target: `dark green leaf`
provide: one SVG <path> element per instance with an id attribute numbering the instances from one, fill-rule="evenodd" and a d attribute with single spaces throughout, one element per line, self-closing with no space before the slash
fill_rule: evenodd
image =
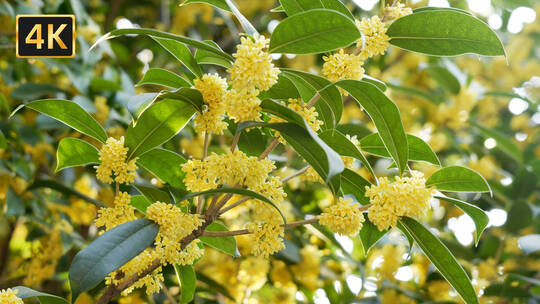
<path id="1" fill-rule="evenodd" d="M 400 222 L 411 235 L 422 250 L 443 276 L 454 288 L 467 304 L 479 304 L 476 293 L 466 272 L 442 242 L 426 228 L 424 226 L 413 219 L 407 217 L 403 217 Z"/>
<path id="2" fill-rule="evenodd" d="M 224 59 L 224 58 L 206 50 L 201 49 L 197 49 L 195 55 L 195 57 L 196 61 L 200 64 L 212 64 L 221 66 L 227 68 L 231 68 L 232 66 L 231 62 L 228 60 Z M 204 43 L 208 44 L 211 46 L 221 50 L 221 49 L 218 44 L 211 40 L 205 40 Z"/>
<path id="3" fill-rule="evenodd" d="M 484 22 L 470 15 L 452 10 L 429 10 L 419 12 L 400 18 L 392 23 L 388 29 L 387 34 L 391 38 L 390 43 L 401 48 L 430 55 L 445 56 L 453 56 L 468 53 L 475 53 L 481 55 L 491 56 L 506 55 L 502 44 L 493 30 Z"/>
<path id="4" fill-rule="evenodd" d="M 282 99 L 286 100 L 290 98 L 299 98 L 301 97 L 296 87 L 290 79 L 284 76 L 284 73 L 279 73 L 277 83 L 272 86 L 269 90 L 261 92 L 258 96 L 260 100 L 269 99 Z"/>
<path id="5" fill-rule="evenodd" d="M 172 88 L 189 87 L 191 86 L 188 81 L 183 78 L 175 73 L 164 69 L 156 68 L 150 68 L 145 74 L 142 79 L 138 82 L 136 86 L 139 86 L 147 84 L 160 85 Z M 151 94 L 150 92 L 146 94 Z"/>
<path id="6" fill-rule="evenodd" d="M 230 12 L 231 11 L 225 0 L 185 0 L 185 1 L 180 4 L 182 5 L 186 5 L 192 3 L 206 3 L 212 5 L 216 7 Z"/>
<path id="7" fill-rule="evenodd" d="M 68 304 L 68 301 L 60 297 L 53 295 L 41 292 L 22 286 L 18 286 L 13 288 L 13 290 L 17 290 L 16 296 L 21 299 L 33 298 L 37 298 L 41 304 Z"/>
<path id="8" fill-rule="evenodd" d="M 205 244 L 209 246 L 232 256 L 236 257 L 240 255 L 236 245 L 236 241 L 234 236 L 213 237 L 205 236 L 201 236 L 199 239 Z M 220 232 L 229 231 L 226 226 L 218 222 L 214 222 L 206 227 L 205 231 Z"/>
<path id="9" fill-rule="evenodd" d="M 44 99 L 42 100 L 36 100 L 24 105 L 29 108 L 56 119 L 62 122 L 80 132 L 96 139 L 104 143 L 108 137 L 102 126 L 89 114 L 77 104 L 71 101 L 58 99 Z"/>
<path id="10" fill-rule="evenodd" d="M 192 265 L 174 265 L 175 270 L 176 274 L 181 286 L 181 303 L 188 303 L 192 301 L 195 293 L 197 277 Z"/>
<path id="11" fill-rule="evenodd" d="M 435 186 L 438 190 L 454 192 L 492 192 L 486 180 L 479 174 L 475 171 L 471 169 L 459 166 L 449 166 L 451 167 L 442 168 L 431 175 L 426 182 L 426 186 Z"/>
<path id="12" fill-rule="evenodd" d="M 171 199 L 168 193 L 154 187 L 139 185 L 135 185 L 135 188 L 148 199 L 151 203 L 158 202 L 171 203 Z"/>
<path id="13" fill-rule="evenodd" d="M 495 130 L 484 127 L 476 123 L 472 122 L 471 124 L 476 127 L 485 138 L 491 138 L 495 139 L 498 148 L 505 153 L 520 163 L 524 162 L 523 161 L 523 157 L 520 148 L 514 143 L 512 139 L 501 133 Z"/>
<path id="14" fill-rule="evenodd" d="M 440 162 L 437 156 L 433 151 L 430 146 L 421 139 L 411 134 L 407 134 L 408 151 L 409 159 L 416 161 L 425 161 L 435 165 L 440 166 Z M 384 157 L 391 157 L 383 143 L 378 133 L 374 133 L 361 139 L 360 142 L 361 149 L 371 154 L 372 154 Z"/>
<path id="15" fill-rule="evenodd" d="M 100 162 L 99 159 L 98 150 L 94 146 L 83 140 L 75 138 L 63 138 L 60 142 L 58 146 L 57 153 L 57 163 L 56 172 L 65 168 L 76 166 L 81 166 L 89 164 L 96 164 Z"/>
<path id="16" fill-rule="evenodd" d="M 451 203 L 455 205 L 465 212 L 465 213 L 471 217 L 475 224 L 476 229 L 475 240 L 475 244 L 478 245 L 481 235 L 489 222 L 489 218 L 483 210 L 473 205 L 463 201 L 456 199 L 447 197 L 439 196 L 435 196 L 435 198 Z"/>
<path id="17" fill-rule="evenodd" d="M 365 222 L 364 222 L 359 234 L 363 245 L 364 255 L 367 255 L 368 251 L 389 231 L 387 230 L 381 231 L 366 217 Z"/>
<path id="18" fill-rule="evenodd" d="M 533 221 L 533 211 L 531 207 L 527 202 L 521 200 L 517 200 L 513 202 L 508 212 L 506 222 L 504 226 L 505 230 L 511 233 L 516 233 L 520 230 L 527 227 L 531 225 Z"/>
<path id="19" fill-rule="evenodd" d="M 384 92 L 387 88 L 386 84 L 382 81 L 368 75 L 364 75 L 362 79 L 362 81 L 367 82 L 375 86 L 380 90 Z"/>
<path id="20" fill-rule="evenodd" d="M 73 189 L 63 185 L 53 180 L 42 180 L 38 179 L 33 182 L 26 190 L 27 191 L 34 190 L 32 189 L 47 188 L 52 189 L 58 191 L 63 194 L 67 196 L 71 196 L 72 195 L 87 201 L 97 206 L 102 207 L 106 207 L 103 203 L 97 200 L 91 198 Z"/>
<path id="21" fill-rule="evenodd" d="M 30 100 L 40 98 L 46 96 L 52 96 L 55 94 L 64 92 L 62 90 L 53 84 L 39 83 L 22 83 L 16 88 L 11 92 L 11 97 L 15 99 L 25 100 L 23 101 Z"/>
<path id="22" fill-rule="evenodd" d="M 143 111 L 155 101 L 159 94 L 160 93 L 142 93 L 130 97 L 127 102 L 128 102 L 127 107 L 133 118 L 138 118 Z"/>
<path id="23" fill-rule="evenodd" d="M 203 104 L 204 102 L 203 97 L 199 90 L 191 88 L 185 88 L 180 88 L 174 91 L 163 92 L 158 95 L 157 100 L 170 99 L 174 99 L 178 100 L 183 101 L 192 105 L 200 114 L 203 110 Z"/>
<path id="24" fill-rule="evenodd" d="M 134 126 L 131 123 L 126 133 L 125 144 L 129 149 L 127 158 L 128 160 L 141 155 L 166 142 L 179 132 L 189 121 L 193 116 L 195 111 L 192 105 L 178 100 L 170 99 L 165 99 L 149 107 L 142 113 Z"/>
<path id="25" fill-rule="evenodd" d="M 325 8 L 331 10 L 337 11 L 347 16 L 352 20 L 354 20 L 354 17 L 344 4 L 338 0 L 322 0 L 318 1 L 306 0 L 280 0 L 281 5 L 288 16 L 290 16 L 306 11 L 313 9 L 321 8 Z"/>
<path id="26" fill-rule="evenodd" d="M 0 129 L 0 149 L 6 149 L 7 147 L 7 142 L 5 137 L 2 131 Z"/>
<path id="27" fill-rule="evenodd" d="M 350 194 L 354 195 L 357 201 L 363 205 L 369 204 L 369 199 L 365 195 L 365 186 L 371 186 L 371 183 L 365 179 L 357 173 L 351 170 L 346 168 L 341 174 L 341 187 L 344 194 Z"/>
<path id="28" fill-rule="evenodd" d="M 155 40 L 162 46 L 172 55 L 188 68 L 187 69 L 200 78 L 202 75 L 202 71 L 200 67 L 187 46 L 183 43 L 176 40 L 169 39 L 153 37 L 154 41 Z"/>
<path id="29" fill-rule="evenodd" d="M 6 197 L 6 204 L 7 209 L 5 215 L 8 216 L 19 216 L 24 215 L 25 211 L 25 207 L 19 195 L 10 187 L 7 188 Z"/>
<path id="30" fill-rule="evenodd" d="M 426 68 L 432 78 L 437 81 L 439 85 L 443 87 L 453 94 L 459 94 L 461 87 L 459 81 L 449 70 L 444 67 L 440 66 L 431 66 Z"/>
<path id="31" fill-rule="evenodd" d="M 158 232 L 159 228 L 156 224 L 149 220 L 145 219 L 140 219 L 122 224 L 104 233 L 77 254 L 74 258 L 69 271 L 69 277 L 72 293 L 72 298 L 74 302 L 81 293 L 94 287 L 112 272 L 116 270 L 153 244 Z"/>
<path id="32" fill-rule="evenodd" d="M 178 188 L 185 188 L 183 181 L 185 175 L 180 166 L 186 162 L 184 157 L 172 151 L 157 148 L 149 151 L 138 158 L 137 163 L 138 165 L 152 173 L 162 181 Z"/>
<path id="33" fill-rule="evenodd" d="M 408 151 L 407 136 L 406 136 L 399 111 L 396 105 L 378 89 L 373 85 L 365 82 L 354 80 L 344 80 L 335 83 L 350 93 L 360 105 L 366 111 L 373 121 L 386 148 L 396 163 L 401 175 L 406 168 L 408 159 Z"/>
<path id="34" fill-rule="evenodd" d="M 270 44 L 270 53 L 277 53 L 306 54 L 327 52 L 348 46 L 360 38 L 360 33 L 353 20 L 343 14 L 336 11 L 325 9 L 314 9 L 291 16 L 280 22 L 272 34 Z"/>

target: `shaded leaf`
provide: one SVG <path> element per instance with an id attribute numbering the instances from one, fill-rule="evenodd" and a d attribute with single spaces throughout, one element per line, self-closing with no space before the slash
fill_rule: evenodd
<path id="1" fill-rule="evenodd" d="M 346 168 L 341 174 L 341 188 L 344 194 L 353 194 L 357 201 L 363 205 L 369 204 L 369 199 L 365 195 L 365 186 L 371 186 L 371 183 L 365 179 L 357 173 L 351 170 Z"/>
<path id="2" fill-rule="evenodd" d="M 22 286 L 17 286 L 11 289 L 17 290 L 16 296 L 21 299 L 33 298 L 37 298 L 41 304 L 68 304 L 68 301 L 60 297 L 53 295 L 41 292 Z"/>
<path id="3" fill-rule="evenodd" d="M 178 188 L 185 188 L 183 181 L 186 174 L 182 170 L 181 165 L 185 163 L 186 159 L 182 156 L 172 151 L 158 148 L 151 150 L 137 158 L 137 164 L 150 172 L 160 179 L 160 180 Z"/>
<path id="4" fill-rule="evenodd" d="M 236 241 L 234 236 L 213 237 L 207 236 L 201 236 L 199 239 L 205 244 L 209 246 L 232 256 L 236 257 L 240 255 L 236 245 Z M 205 228 L 206 231 L 219 232 L 229 231 L 227 227 L 221 223 L 217 222 L 213 222 Z"/>
<path id="5" fill-rule="evenodd" d="M 407 133 L 408 152 L 408 156 L 409 160 L 420 161 L 425 161 L 432 164 L 439 166 L 441 165 L 439 159 L 435 153 L 428 144 L 418 137 Z M 383 143 L 378 133 L 374 133 L 361 139 L 360 142 L 361 149 L 371 154 L 389 158 L 391 157 Z"/>
<path id="6" fill-rule="evenodd" d="M 520 163 L 524 162 L 523 161 L 523 157 L 520 148 L 516 145 L 512 139 L 505 135 L 495 130 L 487 128 L 476 123 L 472 122 L 471 124 L 476 127 L 485 138 L 491 138 L 495 139 L 497 143 L 496 147 Z"/>
<path id="7" fill-rule="evenodd" d="M 155 40 L 163 47 L 172 55 L 182 63 L 190 71 L 197 76 L 200 77 L 202 76 L 202 71 L 200 67 L 187 46 L 183 43 L 176 40 L 169 39 L 153 37 L 154 41 Z"/>
<path id="8" fill-rule="evenodd" d="M 171 203 L 171 199 L 168 193 L 154 187 L 148 186 L 139 185 L 135 185 L 135 188 L 148 199 L 151 203 L 158 202 Z"/>

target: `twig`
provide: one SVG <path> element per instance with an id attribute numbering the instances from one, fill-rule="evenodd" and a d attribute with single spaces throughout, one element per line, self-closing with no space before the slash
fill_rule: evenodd
<path id="1" fill-rule="evenodd" d="M 261 160 L 267 157 L 272 151 L 279 143 L 279 137 L 276 137 L 270 144 L 261 154 L 258 158 L 258 160 Z"/>
<path id="2" fill-rule="evenodd" d="M 281 180 L 282 183 L 284 183 L 306 172 L 310 167 L 311 166 L 307 166 L 303 168 L 302 168 L 288 176 L 287 176 L 282 179 Z"/>
<path id="3" fill-rule="evenodd" d="M 306 105 L 306 109 L 307 107 L 308 109 L 314 105 L 318 100 L 320 98 L 320 94 L 318 91 L 310 100 Z"/>
<path id="4" fill-rule="evenodd" d="M 232 154 L 235 150 L 235 148 L 236 148 L 239 141 L 239 139 L 241 132 L 236 132 L 235 137 L 234 135 L 233 140 L 231 144 L 231 152 Z"/>
<path id="5" fill-rule="evenodd" d="M 177 302 L 171 294 L 169 290 L 167 289 L 166 285 L 162 282 L 160 282 L 160 285 L 163 292 L 167 298 L 168 300 L 171 304 L 177 304 Z"/>
<path id="6" fill-rule="evenodd" d="M 251 233 L 249 230 L 245 229 L 240 229 L 242 230 L 224 231 L 223 232 L 205 231 L 203 232 L 203 236 L 217 237 L 228 236 L 232 236 L 249 234 Z M 292 228 L 304 225 L 315 223 L 319 221 L 319 217 L 314 217 L 314 218 L 303 220 L 298 221 L 287 224 L 281 225 L 282 226 L 286 229 Z"/>
<path id="7" fill-rule="evenodd" d="M 210 138 L 210 133 L 206 132 L 205 131 L 204 141 L 203 154 L 202 159 L 206 158 L 206 157 L 208 153 L 208 149 Z M 204 200 L 203 196 L 199 196 L 197 199 L 197 205 L 196 212 L 197 214 L 201 214 L 203 207 L 204 204 Z"/>

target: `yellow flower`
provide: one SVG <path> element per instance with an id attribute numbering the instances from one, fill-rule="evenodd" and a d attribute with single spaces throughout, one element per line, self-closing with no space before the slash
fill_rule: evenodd
<path id="1" fill-rule="evenodd" d="M 405 294 L 399 293 L 394 289 L 391 289 L 387 288 L 383 290 L 381 300 L 381 304 L 393 304 L 397 303 L 404 304 L 415 304 L 418 303 L 414 300 L 406 296 Z"/>
<path id="2" fill-rule="evenodd" d="M 94 99 L 94 107 L 95 105 L 97 111 L 95 114 L 95 119 L 101 123 L 104 123 L 107 119 L 109 115 L 110 108 L 107 104 L 107 100 L 105 97 L 101 96 L 96 96 Z"/>
<path id="3" fill-rule="evenodd" d="M 101 161 L 100 165 L 96 166 L 96 176 L 100 181 L 111 184 L 114 180 L 119 183 L 132 183 L 136 175 L 137 167 L 135 163 L 137 158 L 132 159 L 126 163 L 126 159 L 129 148 L 124 147 L 124 136 L 119 140 L 109 137 L 99 152 L 99 160 Z M 115 175 L 114 179 L 110 176 Z"/>
<path id="4" fill-rule="evenodd" d="M 351 54 L 345 54 L 342 48 L 337 52 L 330 56 L 323 56 L 324 63 L 322 71 L 323 75 L 331 81 L 334 82 L 345 79 L 349 79 L 360 80 L 364 75 L 363 62 L 360 56 Z"/>
<path id="5" fill-rule="evenodd" d="M 196 132 L 200 134 L 201 132 L 213 133 L 219 135 L 223 134 L 223 130 L 227 128 L 228 124 L 224 120 L 225 110 L 222 106 L 221 108 L 210 108 L 206 111 L 202 113 L 198 113 L 194 120 L 195 128 Z"/>
<path id="6" fill-rule="evenodd" d="M 31 286 L 37 286 L 41 285 L 43 281 L 52 277 L 55 273 L 57 264 L 63 253 L 62 251 L 63 247 L 60 232 L 59 230 L 54 230 L 49 233 L 49 235 L 39 240 L 39 247 L 35 253 L 34 251 L 33 257 L 28 267 L 25 279 L 23 280 L 24 285 Z"/>
<path id="7" fill-rule="evenodd" d="M 210 108 L 216 108 L 221 107 L 224 99 L 227 88 L 227 84 L 226 80 L 218 76 L 218 74 L 205 74 L 200 78 L 196 78 L 194 81 L 194 87 L 201 92 L 205 103 L 209 105 Z"/>
<path id="8" fill-rule="evenodd" d="M 300 254 L 302 258 L 301 262 L 290 267 L 294 275 L 294 279 L 313 292 L 315 290 L 321 285 L 319 278 L 319 273 L 321 261 L 321 253 L 316 246 L 311 245 L 307 245 L 300 250 Z"/>
<path id="9" fill-rule="evenodd" d="M 266 258 L 274 253 L 279 251 L 284 248 L 283 239 L 279 236 L 283 236 L 284 232 L 284 228 L 278 223 L 264 223 L 260 224 L 256 223 L 250 223 L 245 226 L 251 234 L 252 245 L 251 249 L 251 253 L 257 256 L 262 256 Z"/>
<path id="10" fill-rule="evenodd" d="M 242 89 L 238 90 L 232 89 L 226 92 L 226 101 L 227 99 L 226 110 L 228 116 L 236 122 L 249 121 L 251 120 L 256 121 L 260 121 L 260 106 L 261 100 L 259 100 L 257 96 L 260 92 L 258 90 L 254 90 Z"/>
<path id="11" fill-rule="evenodd" d="M 351 204 L 352 198 L 345 201 L 340 197 L 337 203 L 327 208 L 325 208 L 319 218 L 319 223 L 322 225 L 328 226 L 332 231 L 341 235 L 353 236 L 357 235 L 361 228 L 364 221 L 363 213 L 359 210 L 357 204 Z"/>
<path id="12" fill-rule="evenodd" d="M 389 6 L 385 8 L 385 15 L 391 20 L 395 20 L 405 16 L 413 13 L 411 8 L 407 7 L 405 7 L 405 5 L 401 3 L 396 3 L 395 5 Z"/>
<path id="13" fill-rule="evenodd" d="M 108 208 L 101 208 L 98 212 L 98 216 L 94 224 L 98 227 L 105 227 L 105 230 L 109 230 L 119 225 L 136 219 L 134 212 L 134 207 L 130 205 L 131 197 L 128 193 L 124 192 L 120 192 L 114 199 L 113 206 Z"/>
<path id="14" fill-rule="evenodd" d="M 381 231 L 385 230 L 396 225 L 398 220 L 401 216 L 418 217 L 424 215 L 426 211 L 430 208 L 429 202 L 435 190 L 426 188 L 425 184 L 425 180 L 422 173 L 417 171 L 411 171 L 411 177 L 396 177 L 395 181 L 391 182 L 385 177 L 380 177 L 378 185 L 366 186 L 365 196 L 369 198 L 372 205 L 369 209 L 368 217 Z"/>
<path id="15" fill-rule="evenodd" d="M 439 301 L 450 301 L 454 298 L 451 296 L 452 290 L 452 289 L 449 284 L 449 283 L 443 280 L 436 280 L 434 281 L 430 281 L 427 285 L 427 287 L 428 293 L 431 299 Z"/>
<path id="16" fill-rule="evenodd" d="M 2 289 L 0 292 L 0 303 L 5 304 L 24 304 L 23 300 L 22 299 L 17 297 L 16 295 L 18 292 L 18 290 L 13 290 L 9 288 L 7 289 Z"/>
<path id="17" fill-rule="evenodd" d="M 378 54 L 383 55 L 388 47 L 390 38 L 386 34 L 387 29 L 384 23 L 380 20 L 378 16 L 374 16 L 369 19 L 364 18 L 360 21 L 356 20 L 356 24 L 363 36 L 362 38 L 357 41 L 357 47 L 361 49 L 359 57 L 364 60 Z"/>
<path id="18" fill-rule="evenodd" d="M 273 65 L 271 56 L 264 49 L 268 48 L 269 39 L 256 34 L 253 38 L 249 37 L 241 37 L 241 43 L 237 48 L 237 52 L 233 55 L 236 59 L 232 67 L 229 71 L 231 77 L 232 87 L 236 90 L 247 90 L 252 91 L 255 89 L 266 90 L 273 86 L 277 81 L 280 70 Z"/>
<path id="19" fill-rule="evenodd" d="M 160 202 L 155 202 L 147 208 L 147 218 L 159 224 L 160 230 L 156 239 L 159 240 L 165 238 L 177 242 L 190 234 L 196 229 L 203 224 L 204 220 L 199 218 L 199 216 L 195 214 L 184 213 L 181 209 L 177 207 L 173 204 L 169 204 Z"/>

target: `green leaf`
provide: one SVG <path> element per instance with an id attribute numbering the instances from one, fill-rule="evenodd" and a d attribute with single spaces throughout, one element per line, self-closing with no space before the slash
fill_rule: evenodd
<path id="1" fill-rule="evenodd" d="M 2 131 L 0 129 L 0 149 L 6 149 L 7 147 L 7 142 L 5 137 Z"/>
<path id="2" fill-rule="evenodd" d="M 174 40 L 163 38 L 152 37 L 156 41 L 178 60 L 187 67 L 187 69 L 200 78 L 202 75 L 202 71 L 200 67 L 189 49 L 184 43 Z"/>
<path id="3" fill-rule="evenodd" d="M 6 198 L 6 204 L 7 206 L 5 215 L 8 216 L 20 216 L 24 215 L 25 211 L 25 207 L 23 202 L 20 197 L 11 187 L 7 187 Z"/>
<path id="4" fill-rule="evenodd" d="M 185 175 L 180 166 L 185 163 L 186 159 L 182 156 L 172 151 L 157 148 L 151 150 L 137 158 L 137 164 L 153 174 L 160 179 L 160 180 L 178 188 L 185 188 L 183 181 Z"/>
<path id="5" fill-rule="evenodd" d="M 203 49 L 213 53 L 224 59 L 232 62 L 234 59 L 232 56 L 224 52 L 220 49 L 200 41 L 178 35 L 164 32 L 152 29 L 140 28 L 132 28 L 130 29 L 120 29 L 114 30 L 106 34 L 98 39 L 94 44 L 92 48 L 98 44 L 106 40 L 115 38 L 119 36 L 126 35 L 147 35 L 151 37 L 163 38 L 175 40 L 192 46 L 199 49 Z"/>
<path id="6" fill-rule="evenodd" d="M 166 142 L 183 129 L 183 128 L 193 116 L 195 112 L 194 108 L 189 104 L 178 100 L 170 99 L 165 99 L 147 108 L 140 116 L 135 125 L 131 124 L 128 128 L 126 133 L 125 144 L 129 149 L 127 159 L 129 160 L 139 156 Z"/>
<path id="7" fill-rule="evenodd" d="M 457 94 L 460 92 L 461 86 L 458 79 L 447 69 L 441 66 L 431 66 L 426 68 L 426 69 L 432 78 L 437 81 L 439 85 L 443 87 L 453 94 Z"/>
<path id="8" fill-rule="evenodd" d="M 83 166 L 89 164 L 96 164 L 100 162 L 99 159 L 98 150 L 94 146 L 83 140 L 75 138 L 63 138 L 60 142 L 58 146 L 57 153 L 57 163 L 56 172 L 65 168 L 77 166 Z"/>
<path id="9" fill-rule="evenodd" d="M 282 6 L 283 5 L 279 5 L 279 6 L 274 8 L 269 11 L 271 12 L 285 12 Z"/>
<path id="10" fill-rule="evenodd" d="M 504 227 L 507 232 L 513 233 L 517 234 L 520 230 L 529 226 L 532 224 L 534 219 L 533 214 L 533 208 L 525 201 L 521 200 L 513 201 L 510 208 L 507 213 L 507 218 Z"/>
<path id="11" fill-rule="evenodd" d="M 281 5 L 288 16 L 290 16 L 306 11 L 319 8 L 325 8 L 331 10 L 337 11 L 343 14 L 352 20 L 354 20 L 354 17 L 344 4 L 338 0 L 322 0 L 318 1 L 306 0 L 280 0 Z"/>
<path id="12" fill-rule="evenodd" d="M 195 57 L 196 61 L 200 64 L 209 64 L 218 65 L 227 68 L 231 68 L 232 66 L 231 62 L 228 60 L 222 58 L 222 57 L 215 54 L 206 50 L 201 49 L 197 49 L 195 55 Z M 211 40 L 205 40 L 204 43 L 205 43 L 220 50 L 222 50 L 221 49 L 218 44 Z"/>
<path id="13" fill-rule="evenodd" d="M 272 34 L 270 43 L 269 52 L 274 53 L 309 54 L 326 52 L 346 47 L 361 37 L 360 33 L 353 20 L 343 14 L 336 11 L 325 9 L 314 9 L 291 16 L 280 22 Z"/>
<path id="14" fill-rule="evenodd" d="M 455 205 L 465 212 L 465 213 L 471 217 L 475 224 L 476 229 L 475 240 L 475 245 L 477 245 L 484 230 L 487 226 L 489 222 L 489 218 L 483 210 L 473 205 L 463 201 L 456 199 L 443 196 L 435 196 L 436 199 L 443 200 L 447 202 L 451 203 Z"/>
<path id="15" fill-rule="evenodd" d="M 269 90 L 261 92 L 258 96 L 259 100 L 269 99 L 282 99 L 286 100 L 289 98 L 299 98 L 301 97 L 296 87 L 293 83 L 289 78 L 285 77 L 283 72 L 278 75 L 277 83 L 272 86 Z"/>
<path id="16" fill-rule="evenodd" d="M 472 122 L 470 123 L 479 130 L 483 137 L 487 138 L 491 138 L 495 139 L 497 145 L 496 147 L 520 163 L 523 163 L 523 156 L 520 149 L 514 142 L 514 141 L 505 135 L 495 130 L 487 128 L 476 123 Z"/>
<path id="17" fill-rule="evenodd" d="M 320 93 L 320 98 L 314 105 L 319 115 L 318 118 L 324 122 L 322 129 L 332 129 L 338 124 L 341 118 L 343 109 L 343 104 L 340 92 L 331 82 L 324 78 L 313 74 L 291 69 L 282 69 L 283 74 L 290 79 L 297 88 L 304 102 L 308 103 L 316 93 Z"/>
<path id="18" fill-rule="evenodd" d="M 374 86 L 365 82 L 354 80 L 342 80 L 336 84 L 350 93 L 363 109 L 366 111 L 373 121 L 386 148 L 396 163 L 401 175 L 407 166 L 408 156 L 408 145 L 406 136 L 399 111 L 396 105 L 378 89 Z"/>
<path id="19" fill-rule="evenodd" d="M 139 86 L 148 84 L 165 86 L 170 88 L 189 87 L 191 86 L 188 81 L 183 78 L 175 73 L 164 69 L 156 68 L 152 68 L 147 71 L 143 77 L 135 86 Z"/>
<path id="20" fill-rule="evenodd" d="M 68 301 L 60 297 L 53 295 L 41 292 L 22 286 L 17 286 L 12 289 L 17 291 L 16 296 L 21 299 L 33 298 L 37 298 L 41 304 L 68 304 Z"/>
<path id="21" fill-rule="evenodd" d="M 363 247 L 364 255 L 367 255 L 368 251 L 389 231 L 387 230 L 381 231 L 371 222 L 367 216 L 365 216 L 365 220 L 359 234 L 362 242 Z"/>
<path id="22" fill-rule="evenodd" d="M 181 303 L 188 303 L 193 300 L 196 289 L 196 283 L 197 279 L 196 274 L 192 265 L 174 265 L 175 272 L 181 286 Z"/>
<path id="23" fill-rule="evenodd" d="M 443 276 L 454 288 L 467 304 L 479 304 L 476 293 L 466 272 L 442 242 L 426 228 L 424 226 L 413 219 L 407 217 L 403 217 L 400 222 L 411 235 L 422 250 Z"/>
<path id="24" fill-rule="evenodd" d="M 135 185 L 135 188 L 143 195 L 152 203 L 157 202 L 171 203 L 171 199 L 168 193 L 154 187 L 139 185 Z"/>
<path id="25" fill-rule="evenodd" d="M 367 168 L 374 178 L 377 178 L 370 164 L 362 153 L 356 145 L 347 138 L 347 137 L 337 130 L 328 130 L 323 132 L 319 135 L 332 149 L 342 156 L 347 156 L 355 158 L 361 161 L 363 165 Z"/>
<path id="26" fill-rule="evenodd" d="M 430 6 L 427 6 L 423 7 L 417 8 L 412 11 L 415 13 L 419 13 L 425 11 L 446 10 L 464 13 L 465 14 L 472 15 L 471 13 L 465 10 L 460 9 L 451 7 L 438 7 Z"/>
<path id="27" fill-rule="evenodd" d="M 231 11 L 225 0 L 185 0 L 184 2 L 180 4 L 181 6 L 193 3 L 206 3 L 212 5 L 216 7 L 230 12 Z"/>
<path id="28" fill-rule="evenodd" d="M 146 213 L 146 210 L 153 202 L 149 200 L 146 196 L 142 195 L 135 195 L 131 197 L 130 205 L 131 205 L 143 213 Z"/>
<path id="29" fill-rule="evenodd" d="M 62 122 L 80 132 L 96 139 L 104 143 L 107 139 L 107 134 L 101 125 L 89 114 L 77 104 L 71 101 L 59 99 L 44 99 L 42 100 L 38 100 L 25 104 L 25 106 Z"/>
<path id="30" fill-rule="evenodd" d="M 340 124 L 335 128 L 344 134 L 347 134 L 351 136 L 357 136 L 358 139 L 364 138 L 368 135 L 372 134 L 372 133 L 364 124 L 357 122 L 353 123 L 350 123 Z"/>
<path id="31" fill-rule="evenodd" d="M 72 298 L 74 302 L 82 292 L 92 289 L 95 286 L 111 273 L 135 257 L 147 248 L 153 244 L 158 232 L 159 228 L 156 224 L 149 220 L 145 219 L 138 219 L 120 225 L 104 233 L 77 254 L 74 258 L 69 270 L 69 277 L 72 293 Z"/>
<path id="32" fill-rule="evenodd" d="M 207 236 L 201 236 L 199 239 L 205 244 L 211 247 L 230 255 L 234 257 L 238 257 L 239 253 L 234 236 L 213 237 Z M 206 227 L 205 231 L 220 232 L 229 231 L 226 226 L 218 222 L 214 222 Z"/>
<path id="33" fill-rule="evenodd" d="M 286 223 L 286 219 L 284 215 L 277 205 L 266 197 L 256 192 L 247 189 L 239 188 L 221 187 L 223 188 L 214 189 L 200 192 L 196 192 L 190 193 L 176 200 L 180 202 L 195 197 L 203 195 L 207 195 L 223 193 L 233 194 L 237 194 L 254 198 L 269 204 L 277 210 L 280 214 L 285 224 Z"/>
<path id="34" fill-rule="evenodd" d="M 160 93 L 142 93 L 130 97 L 127 102 L 127 106 L 128 110 L 133 118 L 138 118 L 143 111 L 155 101 L 159 94 Z"/>
<path id="35" fill-rule="evenodd" d="M 387 35 L 391 38 L 390 43 L 401 48 L 430 55 L 445 56 L 453 56 L 468 53 L 473 53 L 481 55 L 491 56 L 506 55 L 502 44 L 493 30 L 484 22 L 470 15 L 452 10 L 429 10 L 419 12 L 400 18 L 392 23 L 387 31 Z"/>
<path id="36" fill-rule="evenodd" d="M 253 36 L 257 34 L 258 34 L 258 32 L 252 24 L 241 14 L 233 0 L 225 0 L 226 3 L 229 7 L 231 12 L 233 13 L 240 23 L 246 34 Z"/>
<path id="37" fill-rule="evenodd" d="M 58 93 L 62 93 L 65 92 L 53 84 L 41 83 L 33 83 L 29 82 L 27 83 L 23 83 L 13 90 L 10 94 L 12 98 L 16 99 L 25 100 L 23 101 L 30 100 L 40 98 L 44 96 L 52 96 Z"/>
<path id="38" fill-rule="evenodd" d="M 359 203 L 363 205 L 369 204 L 369 199 L 365 195 L 365 186 L 371 186 L 371 183 L 365 179 L 357 173 L 351 170 L 346 168 L 341 174 L 341 189 L 345 195 L 350 194 L 354 195 L 354 196 Z"/>
<path id="39" fill-rule="evenodd" d="M 28 191 L 41 188 L 47 188 L 55 190 L 67 196 L 71 196 L 72 195 L 82 199 L 97 206 L 102 207 L 106 207 L 103 203 L 97 200 L 91 198 L 82 193 L 64 185 L 57 182 L 53 180 L 45 180 L 37 179 L 25 190 Z"/>
<path id="40" fill-rule="evenodd" d="M 96 77 L 98 78 L 93 78 L 90 83 L 90 88 L 94 91 L 109 91 L 114 92 L 118 91 L 122 89 L 121 85 L 113 81 L 107 79 Z"/>
<path id="41" fill-rule="evenodd" d="M 433 151 L 429 145 L 421 139 L 411 134 L 407 134 L 408 151 L 408 155 L 409 160 L 420 161 L 424 161 L 435 165 L 440 166 L 441 164 L 437 156 Z M 373 133 L 361 139 L 360 142 L 361 149 L 371 154 L 372 154 L 384 157 L 391 157 L 384 145 L 378 133 Z"/>
<path id="42" fill-rule="evenodd" d="M 458 192 L 491 192 L 489 185 L 483 177 L 475 171 L 471 169 L 459 166 L 449 166 L 441 169 L 432 174 L 426 181 L 426 186 L 433 186 L 439 190 L 443 191 Z"/>
<path id="43" fill-rule="evenodd" d="M 204 102 L 203 97 L 199 90 L 191 88 L 186 87 L 180 88 L 174 91 L 169 91 L 163 92 L 158 95 L 157 100 L 169 99 L 173 99 L 183 101 L 190 104 L 199 112 L 203 112 L 203 104 Z"/>
<path id="44" fill-rule="evenodd" d="M 387 88 L 386 84 L 382 81 L 368 75 L 364 75 L 362 79 L 362 81 L 369 83 L 375 86 L 380 90 L 384 92 L 385 92 Z"/>

